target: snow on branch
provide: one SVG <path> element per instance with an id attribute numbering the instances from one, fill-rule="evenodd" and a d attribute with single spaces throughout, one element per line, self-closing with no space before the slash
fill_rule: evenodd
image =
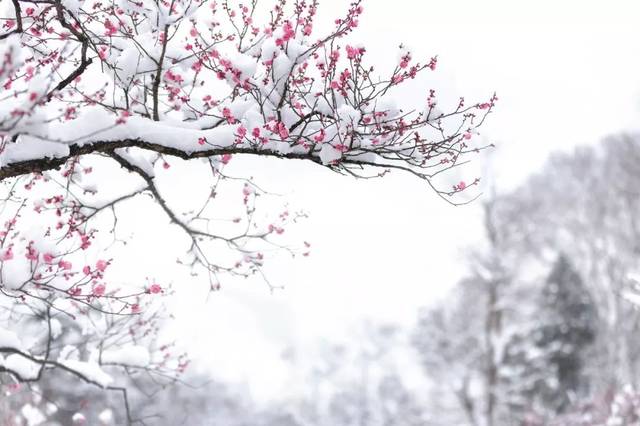
<path id="1" fill-rule="evenodd" d="M 189 361 L 169 344 L 158 344 L 157 331 L 165 317 L 157 299 L 171 291 L 166 283 L 122 283 L 108 277 L 115 260 L 104 256 L 93 242 L 110 218 L 114 243 L 118 241 L 117 229 L 119 205 L 145 194 L 162 216 L 186 237 L 189 252 L 177 262 L 205 271 L 212 290 L 219 289 L 222 274 L 239 277 L 264 276 L 262 268 L 266 255 L 272 248 L 290 250 L 280 239 L 286 228 L 304 215 L 285 207 L 264 218 L 256 213 L 266 192 L 250 180 L 227 177 L 224 167 L 237 154 L 305 160 L 357 177 L 383 176 L 389 169 L 407 172 L 422 180 L 449 202 L 455 203 L 453 196 L 478 183 L 478 179 L 443 189 L 434 184 L 434 177 L 466 163 L 469 155 L 487 148 L 475 136 L 497 100 L 495 95 L 481 102 L 467 103 L 461 97 L 449 111 L 441 110 L 435 91 L 424 89 L 421 108 L 395 105 L 397 89 L 437 67 L 437 57 L 420 60 L 402 46 L 390 71 L 378 73 L 367 61 L 367 47 L 350 41 L 363 12 L 362 0 L 351 2 L 344 15 L 320 31 L 316 18 L 318 1 L 273 1 L 271 9 L 258 6 L 258 1 L 237 2 L 197 0 L 117 0 L 110 3 L 92 0 L 11 0 L 0 13 L 0 288 L 0 373 L 0 383 L 37 381 L 46 369 L 62 370 L 87 383 L 122 392 L 126 402 L 126 388 L 118 385 L 119 377 L 138 370 L 176 380 Z M 163 187 L 161 174 L 180 163 L 174 159 L 193 160 L 205 177 L 208 192 L 187 209 Z M 310 244 L 306 241 L 299 251 L 308 256 Z M 220 185 L 224 180 L 232 187 L 228 193 Z M 127 179 L 125 185 L 115 184 L 117 178 Z M 127 408 L 127 422 L 134 422 Z M 240 207 L 228 208 L 234 200 Z"/>
<path id="2" fill-rule="evenodd" d="M 364 168 L 401 169 L 429 182 L 438 173 L 464 163 L 465 155 L 486 148 L 470 141 L 496 102 L 495 95 L 485 102 L 466 105 L 463 99 L 452 111 L 440 111 L 435 92 L 425 90 L 423 110 L 413 111 L 393 106 L 393 90 L 423 72 L 436 69 L 437 58 L 418 61 L 403 47 L 394 70 L 386 75 L 377 75 L 373 67 L 365 63 L 367 48 L 347 43 L 346 38 L 358 25 L 363 8 L 360 1 L 353 2 L 344 17 L 336 20 L 332 30 L 320 35 L 314 30 L 317 2 L 295 2 L 291 11 L 280 1 L 266 17 L 254 2 L 247 6 L 178 0 L 157 4 L 148 1 L 103 3 L 57 0 L 21 8 L 21 1 L 15 1 L 15 18 L 4 19 L 5 40 L 2 44 L 0 134 L 2 139 L 0 179 L 57 168 L 74 157 L 95 153 L 109 154 L 122 147 L 135 147 L 185 159 L 240 154 L 250 154 L 305 159 L 360 177 Z M 438 193 L 452 195 L 468 187 L 464 183 Z"/>

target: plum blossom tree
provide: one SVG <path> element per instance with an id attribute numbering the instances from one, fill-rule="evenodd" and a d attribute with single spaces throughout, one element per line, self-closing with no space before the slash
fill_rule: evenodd
<path id="1" fill-rule="evenodd" d="M 5 223 L 0 238 L 0 282 L 4 328 L 0 328 L 3 383 L 37 381 L 51 369 L 63 370 L 85 382 L 119 391 L 126 394 L 103 369 L 118 367 L 125 373 L 136 367 L 165 375 L 180 374 L 187 362 L 178 356 L 170 364 L 155 336 L 163 315 L 158 298 L 170 291 L 164 283 L 116 284 L 106 279 L 115 259 L 104 259 L 95 244 L 99 231 L 110 230 L 115 235 L 120 205 L 149 195 L 158 210 L 190 240 L 190 247 L 180 262 L 205 274 L 212 289 L 217 289 L 224 275 L 243 277 L 262 273 L 265 249 L 283 247 L 279 235 L 300 215 L 283 208 L 262 221 L 256 214 L 263 192 L 251 179 L 235 179 L 225 174 L 224 167 L 238 154 L 305 160 L 354 177 L 376 177 L 393 170 L 411 173 L 453 204 L 455 195 L 478 183 L 478 179 L 442 189 L 435 180 L 440 174 L 466 163 L 468 156 L 487 147 L 473 139 L 497 100 L 495 95 L 482 102 L 467 104 L 462 97 L 449 111 L 440 110 L 435 91 L 426 89 L 423 109 L 410 111 L 393 105 L 393 94 L 396 88 L 437 67 L 436 57 L 421 62 L 402 46 L 394 69 L 378 76 L 366 60 L 367 48 L 347 40 L 358 26 L 363 9 L 361 0 L 349 4 L 346 14 L 319 32 L 315 19 L 319 2 L 275 0 L 270 7 L 259 8 L 256 0 L 237 2 L 197 0 L 10 0 L 0 10 L 0 179 L 3 183 L 2 214 Z M 162 176 L 179 179 L 188 160 L 190 169 L 200 172 L 197 184 L 209 186 L 198 208 L 183 210 L 161 187 Z M 236 192 L 243 214 L 230 217 L 222 228 L 215 219 L 228 214 L 219 200 L 224 182 Z M 70 326 L 60 327 L 66 321 L 74 321 L 82 332 L 70 343 L 60 341 Z M 300 251 L 308 255 L 310 245 L 305 242 Z M 129 411 L 125 422 L 135 421 Z"/>

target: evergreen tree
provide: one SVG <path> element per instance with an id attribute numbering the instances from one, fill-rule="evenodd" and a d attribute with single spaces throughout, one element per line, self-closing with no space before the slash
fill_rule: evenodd
<path id="1" fill-rule="evenodd" d="M 591 297 L 580 276 L 565 255 L 560 255 L 554 264 L 540 295 L 540 317 L 544 322 L 534 335 L 536 344 L 545 355 L 552 375 L 549 379 L 539 382 L 537 394 L 545 408 L 555 413 L 562 413 L 577 396 L 583 395 L 588 389 L 588 382 L 583 372 L 585 355 L 596 337 L 597 319 L 597 312 Z"/>

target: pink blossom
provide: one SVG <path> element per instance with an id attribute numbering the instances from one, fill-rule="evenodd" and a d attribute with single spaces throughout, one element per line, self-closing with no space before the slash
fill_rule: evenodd
<path id="1" fill-rule="evenodd" d="M 86 265 L 85 265 L 82 270 L 85 275 L 89 275 L 91 274 L 91 270 L 90 266 Z"/>
<path id="2" fill-rule="evenodd" d="M 279 135 L 282 139 L 285 139 L 289 137 L 289 132 L 284 123 L 280 122 L 279 122 L 277 127 L 277 131 Z"/>
<path id="3" fill-rule="evenodd" d="M 365 49 L 363 48 L 354 47 L 347 45 L 346 48 L 347 53 L 347 57 L 351 60 L 356 59 L 360 56 L 365 52 Z"/>
<path id="4" fill-rule="evenodd" d="M 221 158 L 221 162 L 225 165 L 229 163 L 232 157 L 232 154 L 230 154 L 226 153 L 228 154 L 223 154 Z"/>
<path id="5" fill-rule="evenodd" d="M 98 284 L 93 287 L 92 292 L 93 296 L 100 297 L 104 295 L 105 294 L 106 286 L 103 284 Z"/>
<path id="6" fill-rule="evenodd" d="M 283 26 L 284 36 L 283 34 L 283 39 L 285 42 L 295 37 L 295 32 L 290 22 L 286 20 Z"/>
<path id="7" fill-rule="evenodd" d="M 32 66 L 30 66 L 26 68 L 27 74 L 25 78 L 25 81 L 28 81 L 32 79 L 35 73 L 35 68 Z"/>
<path id="8" fill-rule="evenodd" d="M 98 260 L 96 263 L 96 269 L 101 272 L 104 272 L 106 269 L 108 265 L 108 262 L 104 260 Z"/>
<path id="9" fill-rule="evenodd" d="M 130 112 L 125 110 L 121 112 L 119 117 L 116 120 L 116 124 L 120 125 L 121 124 L 125 124 L 127 120 L 127 118 L 131 116 L 131 114 Z"/>
<path id="10" fill-rule="evenodd" d="M 227 121 L 228 123 L 233 124 L 234 124 L 236 120 L 231 111 L 229 108 L 225 107 L 222 112 L 223 116 Z"/>
<path id="11" fill-rule="evenodd" d="M 25 256 L 28 260 L 37 261 L 38 259 L 38 253 L 30 244 L 27 248 L 27 252 L 26 252 Z"/>
<path id="12" fill-rule="evenodd" d="M 154 283 L 154 284 L 151 285 L 148 290 L 150 294 L 158 294 L 158 293 L 162 292 L 162 287 L 159 285 Z"/>
<path id="13" fill-rule="evenodd" d="M 115 24 L 110 21 L 109 19 L 105 20 L 104 25 L 106 29 L 105 34 L 107 36 L 111 36 L 117 33 L 119 26 L 117 22 Z"/>
<path id="14" fill-rule="evenodd" d="M 70 270 L 72 267 L 72 263 L 68 261 L 62 260 L 60 260 L 58 264 L 59 268 L 60 268 L 64 270 Z"/>
<path id="15" fill-rule="evenodd" d="M 45 253 L 44 255 L 43 253 L 43 258 L 44 262 L 48 264 L 52 264 L 55 256 L 53 254 L 49 253 Z"/>
<path id="16" fill-rule="evenodd" d="M 201 61 L 197 61 L 192 64 L 191 69 L 192 69 L 196 72 L 200 72 L 202 68 L 202 63 Z"/>
<path id="17" fill-rule="evenodd" d="M 341 152 L 345 152 L 349 150 L 348 146 L 347 146 L 344 144 L 341 143 L 334 146 L 335 149 Z"/>
<path id="18" fill-rule="evenodd" d="M 65 120 L 70 120 L 74 118 L 76 112 L 76 108 L 74 107 L 67 107 L 65 111 Z"/>
<path id="19" fill-rule="evenodd" d="M 206 139 L 205 137 L 202 137 L 198 138 L 198 144 L 203 145 L 205 144 L 207 140 Z"/>
<path id="20" fill-rule="evenodd" d="M 284 228 L 279 227 L 272 224 L 271 223 L 268 227 L 268 230 L 270 233 L 275 232 L 275 233 L 280 235 L 280 234 L 284 233 Z"/>
<path id="21" fill-rule="evenodd" d="M 11 247 L 10 247 L 4 251 L 0 256 L 0 260 L 5 261 L 7 261 L 13 259 L 14 255 Z"/>
<path id="22" fill-rule="evenodd" d="M 325 138 L 325 133 L 324 129 L 320 129 L 319 133 L 315 135 L 313 139 L 317 143 L 323 142 Z"/>
<path id="23" fill-rule="evenodd" d="M 91 241 L 90 240 L 91 236 L 89 235 L 83 234 L 80 236 L 81 242 L 81 249 L 85 250 L 91 245 Z"/>

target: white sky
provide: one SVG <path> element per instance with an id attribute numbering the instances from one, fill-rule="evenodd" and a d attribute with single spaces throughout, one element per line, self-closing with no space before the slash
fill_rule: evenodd
<path id="1" fill-rule="evenodd" d="M 250 283 L 228 286 L 205 301 L 207 286 L 185 280 L 174 329 L 196 359 L 205 360 L 220 377 L 248 381 L 258 398 L 278 393 L 290 380 L 280 355 L 290 344 L 307 351 L 323 338 L 345 338 L 349 329 L 368 318 L 411 324 L 418 308 L 438 298 L 464 271 L 461 250 L 478 239 L 482 232 L 477 206 L 453 207 L 440 200 L 422 183 L 409 176 L 393 175 L 381 180 L 355 181 L 307 163 L 245 158 L 233 159 L 232 171 L 251 173 L 260 185 L 280 194 L 297 208 L 302 208 L 311 215 L 294 235 L 313 242 L 313 256 L 291 261 L 284 252 L 267 270 L 272 281 L 287 288 L 272 295 L 264 285 Z M 367 1 L 360 28 L 351 40 L 366 44 L 370 62 L 383 65 L 396 61 L 395 46 L 404 41 L 412 48 L 416 57 L 439 55 L 439 68 L 401 95 L 400 103 L 417 104 L 429 88 L 437 88 L 444 102 L 464 95 L 470 101 L 483 100 L 496 91 L 501 100 L 483 131 L 482 137 L 499 145 L 491 156 L 491 167 L 498 188 L 512 188 L 540 166 L 550 152 L 585 143 L 594 143 L 607 134 L 640 128 L 640 2 L 634 1 L 469 0 L 429 1 L 407 0 Z M 322 1 L 320 19 L 334 19 L 348 1 Z M 479 162 L 462 175 L 472 179 L 481 168 Z"/>

